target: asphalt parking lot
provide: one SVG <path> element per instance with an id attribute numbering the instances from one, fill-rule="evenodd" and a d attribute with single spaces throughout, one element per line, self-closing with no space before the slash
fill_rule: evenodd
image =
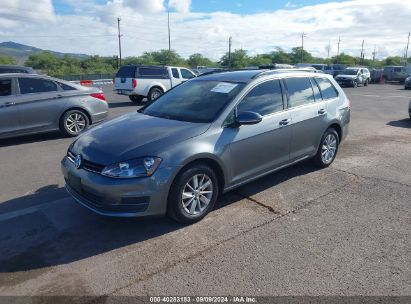
<path id="1" fill-rule="evenodd" d="M 58 134 L 38 135 L 0 141 L 0 295 L 258 295 L 411 295 L 411 121 L 408 117 L 407 107 L 411 94 L 398 85 L 387 84 L 345 89 L 352 105 L 350 133 L 332 166 L 323 170 L 316 170 L 306 162 L 268 176 L 225 195 L 220 199 L 216 210 L 199 223 L 188 227 L 181 226 L 168 219 L 115 219 L 98 216 L 78 205 L 65 193 L 63 177 L 60 172 L 60 161 L 72 139 L 63 138 Z M 128 99 L 111 94 L 109 86 L 106 90 L 111 118 L 137 109 Z"/>

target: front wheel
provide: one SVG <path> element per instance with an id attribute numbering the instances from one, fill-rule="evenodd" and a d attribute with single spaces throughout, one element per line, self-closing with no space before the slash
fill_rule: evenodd
<path id="1" fill-rule="evenodd" d="M 364 86 L 368 86 L 369 82 L 369 80 L 367 79 L 364 84 Z"/>
<path id="2" fill-rule="evenodd" d="M 147 97 L 150 102 L 156 99 L 161 96 L 164 92 L 162 91 L 163 90 L 157 87 L 153 87 L 155 88 L 151 88 Z"/>
<path id="3" fill-rule="evenodd" d="M 320 168 L 324 168 L 329 166 L 334 160 L 337 154 L 339 145 L 339 138 L 338 134 L 335 129 L 329 127 L 323 135 L 321 139 L 320 145 L 316 154 L 313 159 L 316 166 Z"/>
<path id="4" fill-rule="evenodd" d="M 83 111 L 79 110 L 70 110 L 65 113 L 60 120 L 60 129 L 62 133 L 66 136 L 73 137 L 77 136 L 81 133 L 86 130 L 90 123 L 88 117 Z"/>
<path id="5" fill-rule="evenodd" d="M 198 163 L 183 170 L 176 178 L 172 184 L 168 199 L 168 215 L 180 223 L 187 224 L 192 224 L 204 218 L 213 208 L 218 196 L 219 188 L 216 175 L 210 167 L 204 164 Z"/>

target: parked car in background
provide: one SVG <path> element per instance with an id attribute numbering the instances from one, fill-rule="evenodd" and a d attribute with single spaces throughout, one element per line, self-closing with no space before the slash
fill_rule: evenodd
<path id="1" fill-rule="evenodd" d="M 107 122 L 81 135 L 69 147 L 66 155 L 62 161 L 62 170 L 68 191 L 80 204 L 102 215 L 126 217 L 156 216 L 167 214 L 180 222 L 191 223 L 198 221 L 212 210 L 218 195 L 303 160 L 311 158 L 318 167 L 327 167 L 334 161 L 340 144 L 347 134 L 350 117 L 350 103 L 344 92 L 330 75 L 284 71 L 280 74 L 274 70 L 242 70 L 205 75 L 181 84 L 138 111 Z"/>
<path id="2" fill-rule="evenodd" d="M 408 73 L 407 72 L 407 68 L 403 66 L 385 66 L 383 70 L 383 77 L 385 81 L 391 81 L 404 82 L 407 77 Z"/>
<path id="3" fill-rule="evenodd" d="M 404 85 L 405 89 L 411 89 L 411 74 L 409 74 L 406 79 L 405 78 Z"/>
<path id="4" fill-rule="evenodd" d="M 410 120 L 411 118 L 411 100 L 409 103 L 408 109 Z"/>
<path id="5" fill-rule="evenodd" d="M 149 101 L 154 100 L 170 89 L 180 84 L 185 81 L 196 77 L 195 73 L 188 69 L 182 67 L 160 66 L 125 65 L 120 68 L 115 77 L 114 88 L 117 92 L 117 94 L 130 96 L 129 97 L 131 101 L 137 103 L 141 102 L 146 96 Z"/>
<path id="6" fill-rule="evenodd" d="M 370 73 L 368 69 L 367 68 L 357 67 L 348 67 L 343 71 L 338 74 L 335 78 L 335 79 L 340 86 L 349 86 L 356 87 L 360 84 L 364 86 L 368 85 L 370 81 Z"/>
<path id="7" fill-rule="evenodd" d="M 20 73 L 33 74 L 37 74 L 31 67 L 27 67 L 15 65 L 0 65 L 0 74 L 9 73 Z"/>
<path id="8" fill-rule="evenodd" d="M 347 66 L 342 64 L 330 64 L 332 65 L 327 65 L 325 66 L 323 71 L 327 74 L 329 74 L 333 76 L 334 77 L 336 77 L 341 71 L 345 70 Z"/>
<path id="9" fill-rule="evenodd" d="M 31 74 L 0 74 L 0 138 L 13 137 L 19 135 L 59 130 L 66 136 L 76 136 L 85 130 L 90 125 L 104 120 L 108 114 L 108 106 L 104 94 L 100 89 L 76 85 L 66 81 L 50 77 Z"/>

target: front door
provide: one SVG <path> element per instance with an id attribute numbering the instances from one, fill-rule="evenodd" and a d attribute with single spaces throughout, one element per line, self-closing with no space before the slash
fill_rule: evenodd
<path id="1" fill-rule="evenodd" d="M 230 148 L 230 155 L 232 171 L 232 182 L 237 183 L 252 177 L 257 176 L 282 165 L 288 162 L 289 158 L 289 149 L 291 133 L 289 126 L 291 119 L 289 112 L 285 108 L 281 86 L 279 80 L 271 80 L 259 84 L 252 89 L 237 106 L 237 114 L 242 112 L 249 111 L 256 112 L 263 116 L 263 120 L 259 123 L 254 125 L 245 125 L 235 128 L 229 128 L 224 131 L 228 137 L 232 137 Z"/>
<path id="2" fill-rule="evenodd" d="M 0 137 L 17 131 L 20 129 L 19 115 L 18 110 L 18 106 L 16 103 L 16 96 L 13 89 L 13 78 L 1 78 L 0 81 Z"/>
<path id="3" fill-rule="evenodd" d="M 22 128 L 27 129 L 50 129 L 53 125 L 56 126 L 63 107 L 66 100 L 65 99 L 59 90 L 56 83 L 48 79 L 32 77 L 19 77 L 18 81 L 20 92 L 16 100 L 19 106 L 19 112 Z"/>

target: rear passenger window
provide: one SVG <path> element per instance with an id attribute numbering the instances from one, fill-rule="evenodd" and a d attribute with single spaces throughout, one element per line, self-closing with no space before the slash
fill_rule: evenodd
<path id="1" fill-rule="evenodd" d="M 122 66 L 119 70 L 116 75 L 116 77 L 121 78 L 134 78 L 135 76 L 135 70 L 136 70 L 135 66 Z"/>
<path id="2" fill-rule="evenodd" d="M 178 79 L 179 78 L 180 78 L 178 71 L 178 69 L 176 68 L 172 68 L 172 73 L 173 77 Z"/>
<path id="3" fill-rule="evenodd" d="M 58 82 L 59 86 L 65 91 L 68 91 L 75 90 L 77 89 L 69 85 L 62 83 Z"/>
<path id="4" fill-rule="evenodd" d="M 11 87 L 12 87 L 11 83 L 11 79 L 1 79 L 0 82 L 0 96 L 7 96 L 11 95 Z"/>
<path id="5" fill-rule="evenodd" d="M 139 74 L 142 76 L 162 76 L 166 75 L 166 69 L 162 68 L 139 68 Z"/>
<path id="6" fill-rule="evenodd" d="M 33 78 L 19 78 L 18 80 L 21 94 L 40 93 L 48 92 L 57 91 L 57 85 L 53 82 L 49 80 L 45 79 Z"/>
<path id="7" fill-rule="evenodd" d="M 338 92 L 336 88 L 334 86 L 328 79 L 324 78 L 315 78 L 315 80 L 317 83 L 321 91 L 323 99 L 330 99 L 338 97 Z"/>
<path id="8" fill-rule="evenodd" d="M 290 107 L 295 107 L 313 102 L 315 101 L 312 86 L 309 78 L 302 77 L 294 78 L 288 78 L 284 80 L 287 86 L 289 97 L 289 101 Z"/>
<path id="9" fill-rule="evenodd" d="M 319 101 L 322 100 L 322 96 L 318 86 L 314 79 L 312 78 L 311 77 L 311 82 L 314 94 L 315 100 L 315 101 Z"/>
<path id="10" fill-rule="evenodd" d="M 250 111 L 255 112 L 261 115 L 265 115 L 273 113 L 280 111 L 284 109 L 283 105 L 283 101 L 281 88 L 279 80 L 271 80 L 258 85 L 252 89 L 240 103 L 237 108 L 238 113 L 246 111 Z"/>

